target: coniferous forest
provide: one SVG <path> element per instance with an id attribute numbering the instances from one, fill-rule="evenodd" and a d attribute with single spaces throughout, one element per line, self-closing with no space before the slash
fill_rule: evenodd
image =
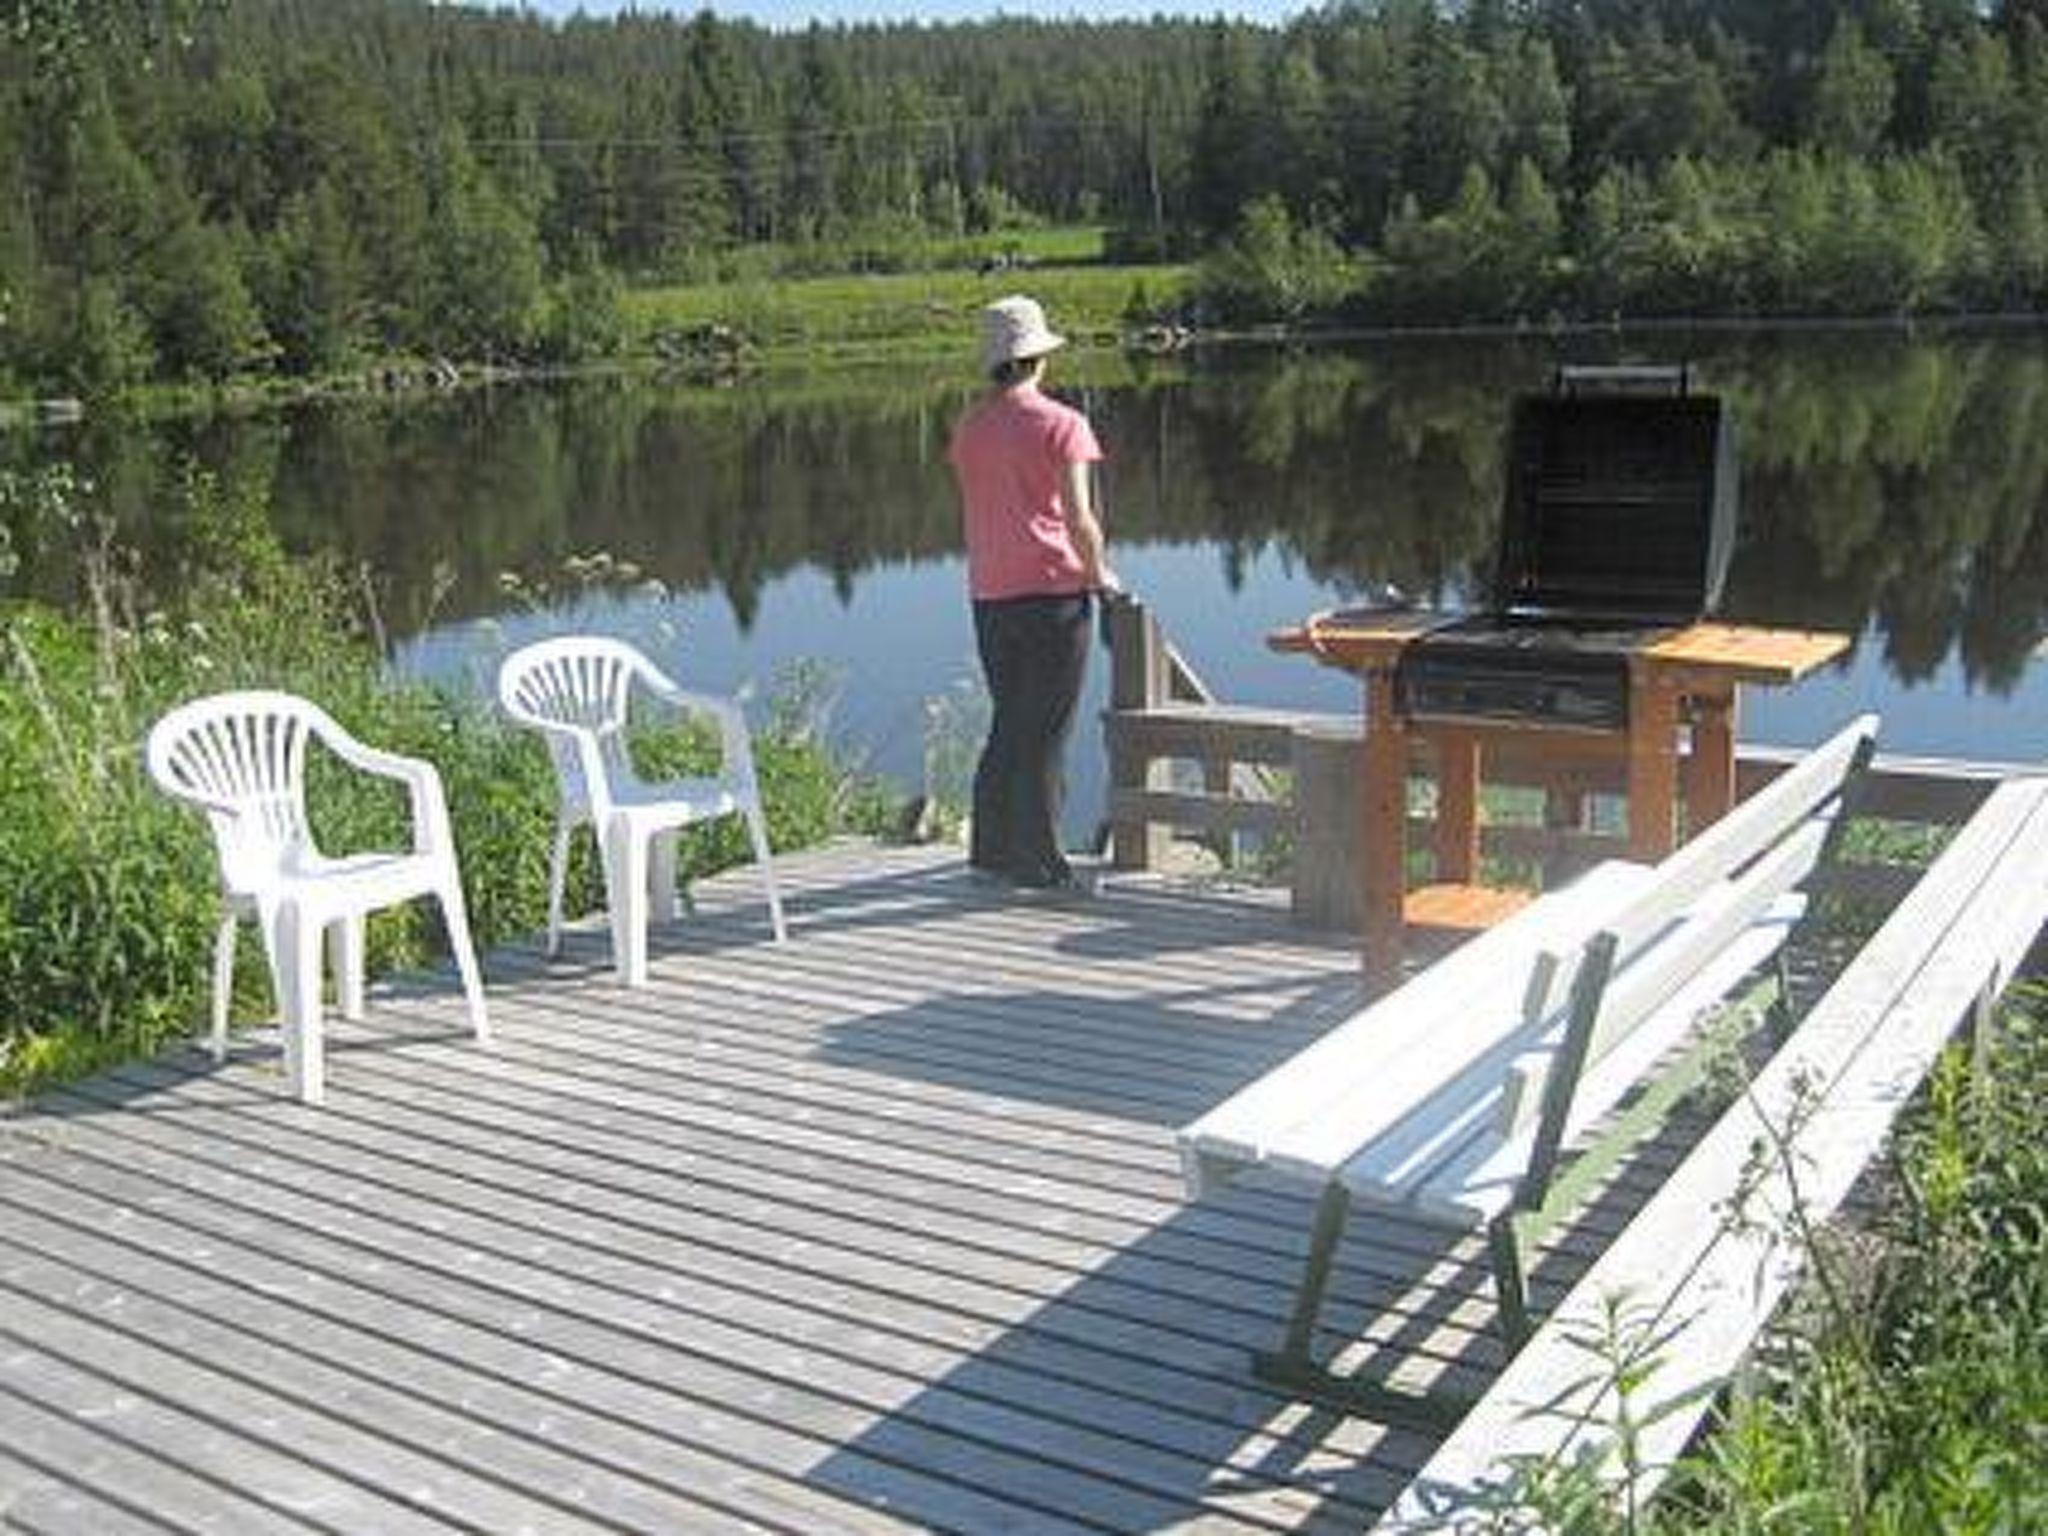
<path id="1" fill-rule="evenodd" d="M 2048 0 L 1352 0 L 1309 11 L 1284 27 L 1193 21 L 859 25 L 780 33 L 706 14 L 545 21 L 531 14 L 398 0 L 5 0 L 0 18 L 0 388 L 104 392 L 147 381 L 319 375 L 395 354 L 520 363 L 578 360 L 614 348 L 623 285 L 703 281 L 772 252 L 776 271 L 861 270 L 941 261 L 966 238 L 1035 221 L 1107 225 L 1113 258 L 1198 260 L 1195 304 L 1211 320 L 1375 323 L 2031 311 L 2048 295 Z"/>

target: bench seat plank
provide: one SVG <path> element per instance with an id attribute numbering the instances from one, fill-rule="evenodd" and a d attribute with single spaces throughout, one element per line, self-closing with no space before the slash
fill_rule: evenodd
<path id="1" fill-rule="evenodd" d="M 1306 1177 L 1328 1180 L 1363 1139 L 1386 1126 L 1385 1116 L 1428 1088 L 1431 1078 L 1451 1074 L 1476 1041 L 1514 1028 L 1525 1008 L 1528 976 L 1540 952 L 1580 940 L 1651 877 L 1649 866 L 1616 859 L 1596 866 L 1568 885 L 1539 897 L 1494 929 L 1474 937 L 1425 972 L 1338 1024 L 1314 1043 L 1180 1130 L 1189 1194 L 1198 1197 L 1238 1168 L 1271 1160 Z"/>
<path id="2" fill-rule="evenodd" d="M 1749 975 L 1770 962 L 1805 905 L 1794 897 L 1742 933 L 1672 997 L 1654 1019 L 1582 1078 L 1565 1135 L 1568 1144 L 1581 1138 L 1632 1089 L 1646 1080 L 1659 1059 L 1675 1050 L 1699 1029 L 1703 1019 Z M 1510 1209 L 1529 1163 L 1536 1125 L 1532 1122 L 1508 1136 L 1492 1124 L 1404 1183 L 1384 1184 L 1368 1159 L 1345 1167 L 1342 1176 L 1355 1197 L 1375 1206 L 1398 1206 L 1429 1220 L 1456 1226 L 1480 1226 Z"/>

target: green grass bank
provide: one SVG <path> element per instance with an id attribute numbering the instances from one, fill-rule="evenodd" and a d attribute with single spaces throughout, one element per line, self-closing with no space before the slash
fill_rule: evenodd
<path id="1" fill-rule="evenodd" d="M 482 947 L 542 928 L 555 789 L 542 745 L 477 702 L 389 679 L 344 571 L 285 557 L 263 513 L 195 475 L 173 509 L 180 570 L 164 573 L 172 599 L 153 601 L 130 562 L 111 549 L 87 549 L 86 602 L 74 615 L 19 601 L 0 605 L 0 907 L 0 1100 L 143 1054 L 198 1028 L 205 1016 L 217 886 L 212 842 L 199 816 L 158 794 L 142 770 L 141 744 L 153 720 L 177 701 L 235 687 L 281 688 L 313 698 L 366 742 L 435 762 L 446 786 L 473 927 Z M 787 848 L 886 823 L 884 792 L 844 767 L 796 698 L 771 702 L 755 747 L 774 844 Z M 322 847 L 332 853 L 399 844 L 407 824 L 403 790 L 314 758 L 308 795 Z M 417 903 L 371 919 L 368 960 L 373 974 L 434 961 L 443 943 L 429 905 Z M 655 722 L 633 744 L 649 771 L 681 771 L 715 762 L 715 736 L 683 722 Z M 750 858 L 740 827 L 722 823 L 685 832 L 681 868 L 695 876 Z M 252 931 L 245 927 L 237 971 L 237 1018 L 271 1017 L 271 997 Z M 15 496 L 50 517 L 76 517 L 78 490 L 60 473 Z M 601 904 L 601 882 L 585 837 L 571 866 L 570 908 L 584 911 Z"/>
<path id="2" fill-rule="evenodd" d="M 1102 230 L 1084 226 L 1030 230 L 973 260 L 936 259 L 892 270 L 818 274 L 785 271 L 766 263 L 713 275 L 708 281 L 631 289 L 619 298 L 631 353 L 710 360 L 817 361 L 973 356 L 977 309 L 994 298 L 1021 290 L 1043 302 L 1056 328 L 1076 340 L 1113 345 L 1148 317 L 1181 302 L 1191 289 L 1195 268 L 1177 264 L 1115 264 L 1105 261 Z"/>

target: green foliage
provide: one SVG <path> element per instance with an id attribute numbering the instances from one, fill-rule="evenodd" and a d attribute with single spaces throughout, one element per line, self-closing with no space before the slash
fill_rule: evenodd
<path id="1" fill-rule="evenodd" d="M 570 271 L 547 286 L 537 325 L 537 351 L 544 361 L 560 364 L 576 364 L 616 354 L 624 350 L 628 329 L 623 306 L 624 284 L 585 249 Z"/>
<path id="2" fill-rule="evenodd" d="M 0 1026 L 0 1094 L 12 1094 L 156 1047 L 204 1017 L 217 906 L 214 855 L 201 819 L 154 791 L 142 771 L 139 746 L 152 720 L 181 699 L 236 686 L 280 687 L 316 699 L 362 739 L 437 763 L 446 786 L 473 925 L 484 946 L 536 929 L 544 921 L 546 862 L 556 795 L 543 748 L 477 704 L 388 679 L 353 610 L 354 592 L 333 568 L 286 558 L 256 504 L 196 475 L 170 518 L 179 552 L 176 598 L 157 606 L 113 563 L 88 561 L 87 617 L 72 618 L 23 602 L 0 611 L 0 796 L 10 809 L 0 845 L 0 983 L 10 1003 Z M 871 789 L 854 786 L 820 734 L 789 730 L 787 715 L 758 735 L 757 753 L 773 843 L 791 847 L 879 818 Z M 403 795 L 315 756 L 308 791 L 317 836 L 331 853 L 394 844 L 406 828 Z M 96 536 L 98 491 L 60 470 L 0 486 L 0 524 L 28 537 Z M 431 960 L 441 941 L 418 904 L 372 919 L 369 963 L 379 970 Z M 640 739 L 651 762 L 704 763 L 715 744 L 699 731 L 651 721 Z M 701 875 L 751 855 L 740 835 L 716 826 L 686 835 L 682 868 Z M 269 1012 L 263 967 L 246 935 L 236 1003 L 243 1017 Z M 597 904 L 600 885 L 586 846 L 573 864 L 572 910 Z"/>
<path id="3" fill-rule="evenodd" d="M 274 238 L 261 253 L 258 282 L 265 325 L 278 350 L 280 366 L 289 374 L 314 375 L 339 370 L 353 363 L 367 344 L 368 274 L 339 189 L 324 179 L 309 189 L 291 194 L 281 208 Z"/>
<path id="4" fill-rule="evenodd" d="M 1770 1379 L 1768 1393 L 1742 1404 L 1692 1468 L 1667 1529 L 1777 1530 L 1769 1511 L 1798 1509 L 1803 1529 L 1857 1529 L 1877 1532 L 2035 1530 L 2048 1523 L 2048 1492 L 2039 1430 L 2048 1420 L 2048 1152 L 2039 1135 L 2039 1104 L 2048 1084 L 2048 995 L 2034 987 L 2005 1013 L 2005 1027 L 1982 1071 L 1973 1073 L 1961 1047 L 1942 1060 L 1899 1148 L 1899 1180 L 1879 1224 L 1884 1246 L 1857 1305 L 1827 1310 Z"/>
<path id="5" fill-rule="evenodd" d="M 156 359 L 146 320 L 126 298 L 119 283 L 111 279 L 91 278 L 76 293 L 76 309 L 70 331 L 52 339 L 54 354 L 61 360 L 51 372 L 65 386 L 87 394 L 119 392 L 145 381 L 155 371 Z"/>
<path id="6" fill-rule="evenodd" d="M 1176 267 L 1125 268 L 1045 265 L 1024 271 L 1004 270 L 983 276 L 971 270 L 809 278 L 777 282 L 746 280 L 629 292 L 622 301 L 630 332 L 638 339 L 693 331 L 708 325 L 725 325 L 753 345 L 835 354 L 922 343 L 941 355 L 970 358 L 975 313 L 983 303 L 1022 287 L 1042 301 L 1063 333 L 1078 337 L 1120 334 L 1131 283 L 1140 281 L 1164 303 L 1171 304 L 1185 286 L 1188 269 Z"/>
<path id="7" fill-rule="evenodd" d="M 1202 295 L 1227 319 L 1297 321 L 1309 313 L 1333 310 L 1355 291 L 1357 281 L 1352 264 L 1327 230 L 1313 225 L 1296 226 L 1281 198 L 1271 195 L 1258 198 L 1245 208 L 1233 234 L 1203 264 L 1199 280 Z"/>
<path id="8" fill-rule="evenodd" d="M 1115 229 L 1117 250 L 1149 260 L 1215 250 L 1218 303 L 1276 315 L 1434 321 L 1608 313 L 1865 314 L 2037 302 L 2048 266 L 2048 48 L 2034 10 L 1721 0 L 1654 8 L 1414 3 L 1312 7 L 1284 26 L 1176 20 L 861 27 L 782 34 L 714 16 L 640 14 L 603 27 L 545 23 L 507 8 L 424 6 L 405 0 L 251 7 L 182 0 L 12 0 L 0 18 L 16 49 L 0 62 L 0 279 L 21 318 L 0 334 L 0 367 L 30 385 L 113 392 L 140 378 L 325 373 L 383 351 L 502 363 L 579 361 L 631 343 L 594 303 L 596 278 L 664 284 L 935 270 L 1002 255 L 1031 260 L 1037 231 L 1078 223 Z M 1333 275 L 1273 277 L 1309 253 L 1245 252 L 1245 216 L 1271 198 L 1294 231 L 1321 231 Z M 1788 188 L 1786 165 L 1814 167 L 1816 185 Z M 1790 193 L 1804 217 L 1778 224 L 1775 199 Z M 1357 272 L 1386 272 L 1361 306 Z"/>
<path id="9" fill-rule="evenodd" d="M 1941 1060 L 1896 1149 L 1897 1171 L 1863 1259 L 1824 1234 L 1806 1234 L 1808 1269 L 1828 1278 L 1762 1357 L 1756 1389 L 1739 1397 L 1647 1509 L 1635 1508 L 1626 1476 L 1620 1497 L 1585 1465 L 1526 1468 L 1502 1499 L 1503 1529 L 1617 1533 L 1861 1531 L 1875 1533 L 2033 1531 L 2048 1525 L 2041 1426 L 2048 1421 L 2048 1149 L 2039 1134 L 2039 1106 L 2048 1087 L 2048 991 L 2037 984 L 2016 989 L 1987 1059 L 1974 1071 L 1963 1046 Z M 1662 1343 L 1613 1335 L 1587 1341 L 1593 1378 L 1620 1388 L 1624 1471 L 1632 1400 L 1655 1369 Z"/>
<path id="10" fill-rule="evenodd" d="M 533 337 L 542 298 L 543 256 L 535 226 L 503 188 L 481 174 L 460 145 L 450 147 L 435 179 L 440 183 L 431 216 L 439 234 L 429 271 L 428 302 L 414 320 L 422 342 L 461 357 L 490 357 L 504 350 L 519 357 Z"/>
<path id="11" fill-rule="evenodd" d="M 1504 199 L 1478 164 L 1468 166 L 1455 203 L 1436 215 L 1424 217 L 1414 199 L 1405 199 L 1390 222 L 1384 244 L 1385 268 L 1367 295 L 1374 313 L 1391 318 L 1430 319 L 1454 308 L 1466 319 L 1502 319 L 1544 312 L 1552 300 L 1561 269 L 1562 212 L 1539 167 L 1525 159 L 1516 164 Z"/>
<path id="12" fill-rule="evenodd" d="M 268 343 L 257 308 L 243 279 L 237 244 L 228 230 L 187 220 L 179 222 L 164 238 L 157 250 L 148 290 L 158 367 L 175 377 L 221 381 L 250 365 Z"/>
<path id="13" fill-rule="evenodd" d="M 996 182 L 990 181 L 979 186 L 968 200 L 966 212 L 967 228 L 979 232 L 1008 232 L 1028 228 L 1040 221 L 1017 198 Z"/>
<path id="14" fill-rule="evenodd" d="M 1876 155 L 1883 147 L 1894 104 L 1897 84 L 1888 61 L 1866 43 L 1862 30 L 1852 17 L 1838 19 L 1814 86 L 1811 108 L 1811 140 L 1819 150 L 1861 157 Z"/>

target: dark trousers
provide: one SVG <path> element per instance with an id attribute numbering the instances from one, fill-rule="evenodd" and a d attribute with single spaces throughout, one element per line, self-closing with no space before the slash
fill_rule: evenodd
<path id="1" fill-rule="evenodd" d="M 1069 872 L 1058 838 L 1064 749 L 1075 717 L 1090 644 L 1091 597 L 1087 594 L 975 601 L 973 609 L 978 648 L 993 708 L 990 727 L 974 779 L 970 859 L 975 866 L 1032 880 L 1058 879 Z"/>

